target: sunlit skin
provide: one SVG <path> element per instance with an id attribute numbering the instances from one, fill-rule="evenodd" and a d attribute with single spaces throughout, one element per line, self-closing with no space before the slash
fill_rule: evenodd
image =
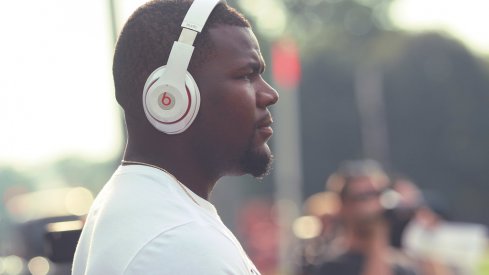
<path id="1" fill-rule="evenodd" d="M 201 95 L 201 105 L 199 113 L 193 125 L 184 133 L 176 135 L 165 135 L 149 127 L 131 127 L 129 133 L 129 139 L 124 159 L 144 162 L 163 167 L 199 196 L 207 199 L 217 180 L 226 175 L 241 175 L 250 173 L 255 176 L 260 176 L 266 172 L 272 156 L 267 142 L 272 134 L 272 117 L 267 107 L 277 102 L 278 94 L 262 77 L 265 65 L 257 40 L 250 28 L 222 25 L 211 28 L 209 32 L 215 48 L 211 58 L 198 68 L 191 72 L 199 87 Z"/>

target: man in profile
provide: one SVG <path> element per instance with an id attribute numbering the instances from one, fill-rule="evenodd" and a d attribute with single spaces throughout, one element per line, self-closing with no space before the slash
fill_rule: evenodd
<path id="1" fill-rule="evenodd" d="M 113 71 L 117 100 L 124 110 L 128 140 L 122 163 L 109 181 L 98 195 L 90 211 L 76 250 L 73 268 L 73 275 L 131 274 L 259 274 L 237 240 L 221 221 L 213 205 L 207 200 L 217 180 L 224 176 L 250 174 L 259 178 L 267 173 L 272 156 L 267 143 L 272 133 L 269 106 L 277 102 L 278 94 L 262 77 L 265 66 L 257 40 L 247 20 L 239 13 L 224 3 L 217 4 L 194 43 L 195 48 L 188 69 L 199 87 L 201 99 L 200 108 L 191 126 L 181 133 L 174 135 L 166 134 L 158 130 L 148 121 L 141 99 L 146 80 L 155 69 L 167 63 L 173 42 L 178 40 L 182 22 L 192 2 L 184 0 L 150 1 L 136 10 L 126 23 L 117 42 L 114 58 Z"/>

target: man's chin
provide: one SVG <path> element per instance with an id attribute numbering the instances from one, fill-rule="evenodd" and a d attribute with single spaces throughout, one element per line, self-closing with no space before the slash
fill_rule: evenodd
<path id="1" fill-rule="evenodd" d="M 270 173 L 271 167 L 273 160 L 273 156 L 267 144 L 263 145 L 265 146 L 259 148 L 255 148 L 247 150 L 245 154 L 241 160 L 241 164 L 242 170 L 245 174 L 250 174 L 256 178 L 260 179 L 266 176 Z"/>

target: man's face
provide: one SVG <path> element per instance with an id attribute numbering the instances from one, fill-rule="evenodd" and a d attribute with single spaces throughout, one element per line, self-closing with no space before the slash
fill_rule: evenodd
<path id="1" fill-rule="evenodd" d="M 272 157 L 270 149 L 267 143 L 272 134 L 271 124 L 272 119 L 267 107 L 275 103 L 278 99 L 278 94 L 261 76 L 265 68 L 264 61 L 256 38 L 250 28 L 222 25 L 209 30 L 210 37 L 214 46 L 214 56 L 200 68 L 196 69 L 195 77 L 200 89 L 202 101 L 200 110 L 193 127 L 200 139 L 195 141 L 194 146 L 206 164 L 223 174 L 244 174 L 249 173 L 255 176 L 261 176 L 267 172 Z"/>

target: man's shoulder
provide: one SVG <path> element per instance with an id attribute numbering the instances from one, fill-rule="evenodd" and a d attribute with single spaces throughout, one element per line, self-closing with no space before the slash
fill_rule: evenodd
<path id="1" fill-rule="evenodd" d="M 122 224 L 126 225 L 119 230 L 132 230 L 136 227 L 144 227 L 138 230 L 152 230 L 149 228 L 155 228 L 159 231 L 193 221 L 205 223 L 219 219 L 215 208 L 208 202 L 201 199 L 196 202 L 197 197 L 189 195 L 183 185 L 170 175 L 155 169 L 146 167 L 129 167 L 123 170 L 118 170 L 97 197 L 90 213 L 93 217 L 92 221 L 105 224 L 109 227 L 115 223 Z"/>
<path id="2" fill-rule="evenodd" d="M 131 241 L 138 245 L 147 241 L 162 233 L 186 224 L 192 224 L 196 222 L 203 222 L 202 216 L 191 202 L 186 201 L 171 185 L 176 183 L 167 178 L 161 177 L 155 177 L 145 174 L 124 172 L 126 173 L 115 173 L 97 197 L 87 218 L 87 230 L 92 231 L 90 237 L 100 239 L 103 243 L 112 241 L 131 246 Z"/>
<path id="3" fill-rule="evenodd" d="M 131 170 L 123 170 L 115 173 L 97 197 L 91 210 L 90 214 L 101 217 L 103 219 L 117 219 L 121 222 L 125 221 L 129 224 L 136 225 L 140 222 L 145 222 L 154 221 L 160 223 L 179 224 L 184 223 L 195 218 L 192 214 L 187 212 L 192 212 L 188 202 L 175 190 L 178 183 L 169 176 L 163 177 L 159 175 L 146 174 Z M 159 215 L 165 219 L 158 219 Z"/>
<path id="4" fill-rule="evenodd" d="M 226 235 L 213 225 L 209 224 L 204 224 L 194 221 L 179 225 L 162 232 L 149 241 L 140 248 L 128 264 L 124 271 L 124 274 L 150 274 L 158 272 L 158 274 L 176 274 L 176 272 L 183 274 L 229 274 L 236 273 L 237 269 L 246 268 L 243 263 L 242 255 L 240 255 L 239 249 Z"/>

